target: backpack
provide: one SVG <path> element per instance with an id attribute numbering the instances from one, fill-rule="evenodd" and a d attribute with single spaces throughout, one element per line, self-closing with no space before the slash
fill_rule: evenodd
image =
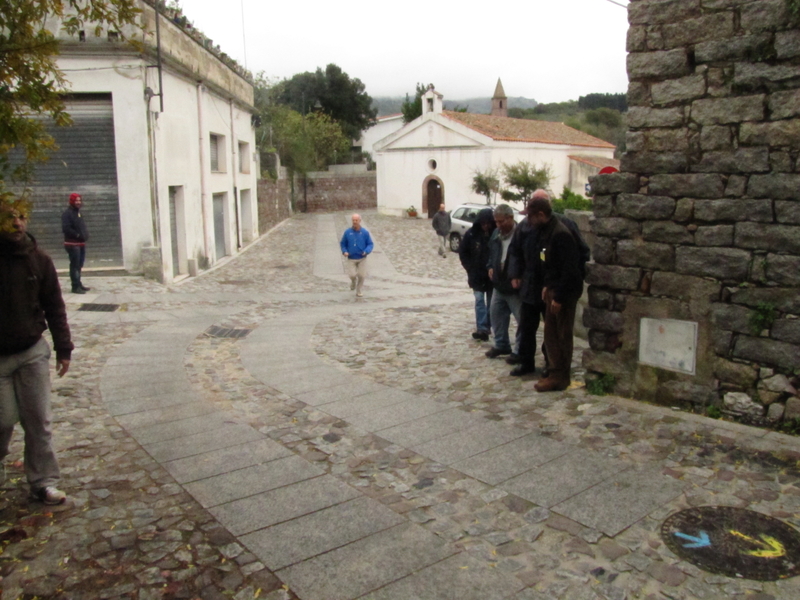
<path id="1" fill-rule="evenodd" d="M 576 222 L 560 213 L 552 213 L 566 226 L 572 234 L 578 247 L 579 257 L 579 268 L 582 280 L 585 280 L 586 270 L 586 265 L 591 259 L 591 250 L 582 235 Z"/>

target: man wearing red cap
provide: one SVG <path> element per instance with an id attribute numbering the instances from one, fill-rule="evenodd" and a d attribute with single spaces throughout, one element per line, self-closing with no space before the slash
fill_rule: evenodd
<path id="1" fill-rule="evenodd" d="M 82 204 L 82 197 L 76 193 L 71 193 L 69 200 L 69 206 L 62 215 L 62 229 L 64 236 L 64 247 L 69 256 L 72 293 L 83 294 L 91 289 L 84 286 L 81 281 L 81 271 L 85 261 L 85 246 L 89 237 L 87 229 L 80 212 Z"/>

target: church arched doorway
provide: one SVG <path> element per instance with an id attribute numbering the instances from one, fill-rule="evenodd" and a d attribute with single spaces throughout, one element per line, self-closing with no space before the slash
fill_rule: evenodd
<path id="1" fill-rule="evenodd" d="M 440 204 L 444 203 L 444 190 L 442 182 L 438 178 L 431 176 L 425 181 L 423 188 L 423 205 L 427 210 L 428 218 L 431 218 L 438 212 Z"/>

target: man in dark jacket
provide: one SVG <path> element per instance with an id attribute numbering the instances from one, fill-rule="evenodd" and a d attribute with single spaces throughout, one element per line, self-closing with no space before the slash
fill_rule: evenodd
<path id="1" fill-rule="evenodd" d="M 495 228 L 495 223 L 492 208 L 487 208 L 480 211 L 471 229 L 464 235 L 459 248 L 459 257 L 462 265 L 467 272 L 469 287 L 473 290 L 475 301 L 476 331 L 471 335 L 475 340 L 488 341 L 491 329 L 491 323 L 488 308 L 491 302 L 492 290 L 492 284 L 488 274 L 487 266 L 489 258 L 489 240 Z"/>
<path id="2" fill-rule="evenodd" d="M 60 378 L 68 371 L 73 348 L 65 308 L 53 262 L 45 253 L 39 250 L 33 237 L 26 233 L 27 223 L 24 213 L 5 205 L 0 205 L 0 461 L 7 456 L 15 422 L 19 420 L 25 432 L 24 467 L 32 498 L 50 505 L 65 503 L 66 495 L 56 487 L 60 474 L 51 438 L 50 374 L 49 369 L 50 347 L 42 336 L 45 329 L 50 328 L 56 353 L 56 369 Z"/>
<path id="3" fill-rule="evenodd" d="M 488 358 L 494 358 L 504 355 L 509 355 L 505 362 L 516 365 L 518 358 L 519 327 L 516 347 L 513 353 L 508 332 L 511 314 L 519 325 L 521 301 L 518 290 L 514 289 L 508 275 L 509 259 L 509 249 L 516 226 L 513 209 L 504 203 L 495 207 L 494 214 L 496 228 L 490 240 L 490 258 L 487 266 L 493 287 L 490 309 L 490 318 L 494 332 L 494 346 L 485 353 Z"/>
<path id="4" fill-rule="evenodd" d="M 438 211 L 434 216 L 432 220 L 432 226 L 437 234 L 439 242 L 439 255 L 446 258 L 447 239 L 451 226 L 451 219 L 450 215 L 445 209 L 445 205 L 441 204 Z"/>
<path id="5" fill-rule="evenodd" d="M 69 206 L 62 214 L 62 229 L 64 237 L 64 246 L 70 260 L 70 274 L 72 293 L 83 294 L 90 290 L 81 283 L 81 273 L 85 260 L 85 246 L 89 237 L 86 225 L 80 212 L 82 204 L 82 197 L 76 193 L 71 193 L 69 200 Z"/>
<path id="6" fill-rule="evenodd" d="M 577 303 L 583 291 L 583 278 L 581 272 L 581 260 L 577 239 L 566 224 L 554 215 L 548 199 L 534 197 L 528 205 L 528 218 L 537 230 L 536 272 L 541 274 L 542 298 L 545 305 L 544 339 L 550 374 L 533 386 L 539 392 L 563 390 L 569 386 L 573 349 L 573 328 Z"/>

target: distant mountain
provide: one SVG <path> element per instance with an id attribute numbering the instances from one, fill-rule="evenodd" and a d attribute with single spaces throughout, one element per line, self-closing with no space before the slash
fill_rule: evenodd
<path id="1" fill-rule="evenodd" d="M 483 98 L 473 98 L 462 100 L 444 100 L 444 109 L 451 110 L 457 107 L 466 108 L 471 113 L 480 113 L 487 114 L 491 112 L 491 97 L 485 97 Z M 405 100 L 404 96 L 400 97 L 373 97 L 373 107 L 378 108 L 378 116 L 382 116 L 400 113 L 402 104 Z M 536 107 L 538 104 L 537 100 L 521 97 L 509 97 L 508 102 L 508 108 L 519 108 L 523 109 Z"/>

